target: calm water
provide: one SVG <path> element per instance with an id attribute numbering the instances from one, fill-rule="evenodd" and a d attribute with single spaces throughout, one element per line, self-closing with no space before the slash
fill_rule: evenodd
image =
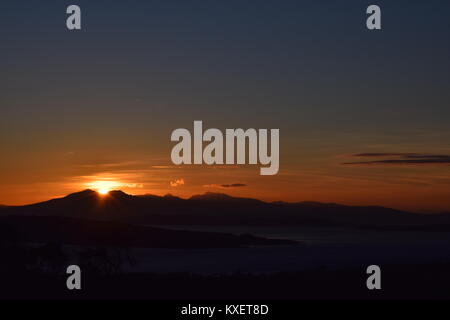
<path id="1" fill-rule="evenodd" d="M 311 245 L 322 244 L 329 244 L 333 245 L 340 244 L 352 244 L 357 243 L 364 244 L 380 244 L 384 243 L 393 244 L 409 244 L 416 243 L 418 244 L 444 242 L 450 243 L 450 233 L 438 232 L 417 232 L 395 231 L 378 231 L 357 229 L 339 228 L 320 228 L 298 227 L 237 227 L 233 226 L 229 227 L 217 226 L 219 227 L 209 226 L 184 226 L 172 225 L 163 227 L 169 229 L 199 231 L 222 232 L 226 233 L 239 234 L 247 233 L 268 238 L 281 239 L 288 239 Z"/>
<path id="2" fill-rule="evenodd" d="M 186 250 L 164 249 L 134 249 L 133 253 L 139 263 L 128 271 L 135 272 L 184 272 L 207 273 L 232 273 L 236 272 L 253 273 L 266 273 L 286 271 L 294 271 L 310 268 L 324 267 L 333 268 L 374 264 L 399 263 L 429 263 L 450 262 L 450 233 L 427 232 L 369 231 L 362 230 L 340 229 L 295 228 L 289 227 L 274 228 L 260 227 L 233 227 L 171 226 L 166 228 L 185 230 L 225 232 L 234 234 L 249 233 L 270 238 L 289 239 L 300 241 L 298 246 L 244 248 L 240 249 L 190 249 Z"/>

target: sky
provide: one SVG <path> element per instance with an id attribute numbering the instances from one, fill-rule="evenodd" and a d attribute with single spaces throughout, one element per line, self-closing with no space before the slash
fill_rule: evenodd
<path id="1" fill-rule="evenodd" d="M 131 194 L 172 194 L 185 197 L 206 192 L 217 192 L 272 201 L 316 201 L 360 205 L 380 205 L 421 212 L 450 212 L 450 46 L 449 1 L 365 1 L 349 0 L 344 3 L 332 0 L 312 1 L 169 1 L 38 1 L 5 0 L 0 3 L 0 148 L 0 204 L 17 205 L 40 201 L 88 188 L 120 189 Z M 205 128 L 280 128 L 280 172 L 274 176 L 259 176 L 259 166 L 174 166 L 171 162 L 171 132 L 178 127 L 192 130 L 194 120 L 202 120 Z M 382 8 L 382 31 L 369 31 L 366 27 L 366 7 L 375 3 Z M 66 27 L 66 7 L 71 4 L 80 5 L 82 13 L 82 31 L 69 31 Z"/>

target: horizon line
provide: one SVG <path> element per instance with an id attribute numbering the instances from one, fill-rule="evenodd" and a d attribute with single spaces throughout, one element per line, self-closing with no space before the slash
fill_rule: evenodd
<path id="1" fill-rule="evenodd" d="M 34 205 L 50 201 L 55 200 L 63 199 L 73 195 L 88 191 L 92 192 L 96 194 L 100 197 L 105 197 L 112 193 L 116 192 L 120 192 L 128 196 L 135 197 L 142 197 L 149 196 L 161 198 L 167 197 L 169 196 L 183 200 L 189 200 L 196 196 L 201 196 L 209 194 L 219 195 L 223 195 L 231 198 L 240 199 L 246 199 L 259 201 L 266 204 L 274 204 L 278 203 L 287 204 L 304 204 L 308 203 L 313 204 L 332 205 L 350 207 L 365 207 L 369 208 L 372 207 L 376 207 L 390 209 L 399 211 L 404 212 L 416 214 L 446 214 L 450 213 L 450 209 L 449 211 L 436 212 L 434 213 L 430 211 L 421 213 L 387 206 L 373 204 L 369 205 L 349 205 L 333 202 L 325 202 L 313 200 L 305 200 L 293 201 L 293 202 L 281 200 L 269 201 L 262 200 L 257 198 L 233 196 L 226 193 L 215 192 L 207 191 L 201 194 L 194 194 L 189 197 L 185 198 L 168 193 L 164 195 L 150 194 L 151 193 L 141 194 L 133 194 L 127 193 L 119 189 L 109 190 L 106 194 L 102 194 L 98 191 L 88 188 L 78 191 L 72 192 L 66 195 L 58 196 L 53 197 L 46 200 L 31 203 L 19 205 L 10 205 L 0 204 L 0 207 L 22 207 Z"/>

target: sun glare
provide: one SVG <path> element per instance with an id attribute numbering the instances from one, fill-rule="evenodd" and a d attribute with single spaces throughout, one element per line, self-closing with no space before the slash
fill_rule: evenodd
<path id="1" fill-rule="evenodd" d="M 98 188 L 98 193 L 102 194 L 100 195 L 104 195 L 108 194 L 109 190 L 108 190 L 104 188 L 100 188 L 99 190 Z"/>
<path id="2" fill-rule="evenodd" d="M 111 190 L 118 189 L 120 188 L 121 184 L 116 181 L 104 180 L 100 180 L 102 181 L 94 181 L 90 183 L 87 184 L 87 187 L 91 189 L 96 190 L 99 194 L 104 195 L 108 194 Z"/>

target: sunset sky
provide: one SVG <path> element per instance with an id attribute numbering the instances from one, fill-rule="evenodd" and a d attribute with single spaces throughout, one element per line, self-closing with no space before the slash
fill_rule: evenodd
<path id="1" fill-rule="evenodd" d="M 142 1 L 132 0 L 120 3 L 105 1 L 6 1 L 0 2 L 0 148 L 0 204 L 16 205 L 38 202 L 88 188 L 120 189 L 131 194 L 172 194 L 185 197 L 210 191 L 266 200 L 302 201 L 309 200 L 359 205 L 380 205 L 422 212 L 450 211 L 450 1 L 375 1 L 382 7 L 383 31 L 370 32 L 365 27 L 365 10 L 373 1 L 319 1 Z M 194 120 L 202 120 L 205 128 L 280 128 L 280 172 L 274 176 L 259 176 L 259 166 L 174 166 L 171 162 L 171 132 L 178 127 L 192 130 Z M 82 9 L 82 31 L 69 31 L 66 27 L 66 6 L 77 3 Z"/>

